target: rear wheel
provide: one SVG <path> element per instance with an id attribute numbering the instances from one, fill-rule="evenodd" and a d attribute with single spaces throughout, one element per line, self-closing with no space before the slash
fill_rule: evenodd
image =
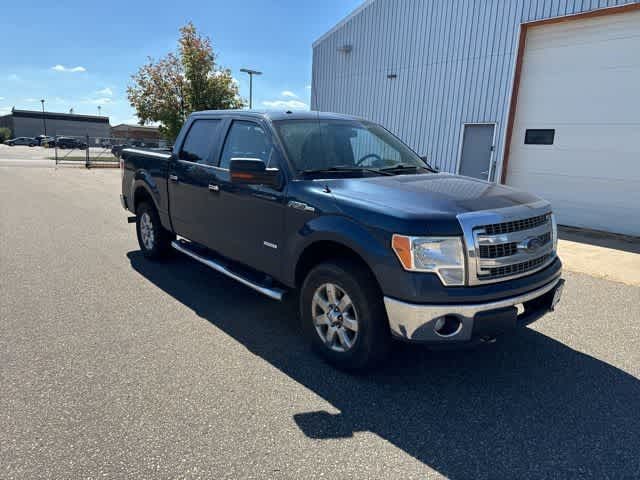
<path id="1" fill-rule="evenodd" d="M 374 278 L 368 270 L 358 263 L 347 259 L 320 264 L 311 270 L 303 284 L 300 297 L 300 314 L 303 324 L 303 330 L 317 352 L 334 366 L 349 370 L 359 370 L 372 367 L 385 358 L 390 349 L 391 339 L 381 293 Z"/>
<path id="2" fill-rule="evenodd" d="M 154 206 L 146 202 L 141 202 L 136 210 L 136 227 L 138 242 L 143 254 L 147 257 L 153 259 L 158 259 L 167 255 L 171 248 L 170 244 L 173 238 L 172 234 L 162 227 L 159 216 Z"/>

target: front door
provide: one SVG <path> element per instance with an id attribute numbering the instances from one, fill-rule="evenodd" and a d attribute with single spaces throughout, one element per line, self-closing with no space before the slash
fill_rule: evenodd
<path id="1" fill-rule="evenodd" d="M 210 198 L 207 214 L 214 220 L 218 228 L 210 230 L 211 239 L 206 243 L 219 245 L 218 251 L 225 256 L 273 276 L 280 276 L 282 241 L 284 218 L 284 193 L 265 186 L 236 184 L 231 182 L 228 168 L 232 158 L 251 158 L 263 160 L 268 167 L 279 167 L 279 153 L 273 144 L 268 129 L 259 123 L 243 120 L 234 120 L 229 127 L 216 170 L 216 191 Z"/>
<path id="2" fill-rule="evenodd" d="M 488 180 L 491 172 L 493 152 L 494 148 L 494 136 L 495 124 L 468 124 L 464 126 L 462 149 L 458 174 L 466 176 L 476 178 L 483 180 Z"/>

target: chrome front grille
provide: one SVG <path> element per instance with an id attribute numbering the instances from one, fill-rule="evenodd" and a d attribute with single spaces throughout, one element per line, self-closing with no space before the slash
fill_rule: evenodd
<path id="1" fill-rule="evenodd" d="M 546 214 L 530 218 L 483 226 L 484 229 L 488 235 L 494 235 L 510 233 L 525 230 L 532 229 L 544 224 L 549 221 L 549 214 Z"/>
<path id="2" fill-rule="evenodd" d="M 502 281 L 527 275 L 543 268 L 555 259 L 552 219 L 548 203 L 541 201 L 535 204 L 512 207 L 491 211 L 473 212 L 459 215 L 458 218 L 463 229 L 467 253 L 468 285 L 474 285 Z"/>
<path id="3" fill-rule="evenodd" d="M 496 278 L 529 272 L 531 270 L 544 264 L 548 259 L 550 254 L 547 254 L 540 257 L 520 263 L 507 265 L 501 267 L 491 268 L 489 270 L 489 276 L 492 278 Z"/>
<path id="4" fill-rule="evenodd" d="M 517 254 L 518 250 L 518 242 L 512 242 L 510 243 L 483 245 L 479 245 L 479 258 L 494 258 L 505 257 Z M 536 237 L 543 245 L 551 242 L 552 238 L 551 232 L 548 232 Z"/>

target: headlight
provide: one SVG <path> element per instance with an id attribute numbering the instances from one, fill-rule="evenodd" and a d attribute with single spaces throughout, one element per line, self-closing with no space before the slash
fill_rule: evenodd
<path id="1" fill-rule="evenodd" d="M 419 272 L 432 272 L 437 274 L 444 285 L 450 286 L 457 285 L 464 285 L 465 279 L 465 264 L 462 240 L 458 237 L 413 237 L 395 234 L 392 238 L 392 247 L 405 270 Z"/>
<path id="2" fill-rule="evenodd" d="M 553 249 L 554 252 L 557 252 L 558 238 L 557 222 L 556 219 L 555 214 L 551 214 L 552 227 L 552 231 Z"/>

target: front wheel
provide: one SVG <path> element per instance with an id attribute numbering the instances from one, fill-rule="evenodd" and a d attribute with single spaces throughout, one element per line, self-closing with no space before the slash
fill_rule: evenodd
<path id="1" fill-rule="evenodd" d="M 391 338 L 381 292 L 371 273 L 362 265 L 348 259 L 344 259 L 320 264 L 310 271 L 303 284 L 300 296 L 300 314 L 305 334 L 316 351 L 330 363 L 340 368 L 348 370 L 360 370 L 373 367 L 386 357 L 390 348 Z"/>
<path id="2" fill-rule="evenodd" d="M 136 209 L 136 230 L 139 245 L 144 255 L 151 259 L 158 259 L 167 255 L 171 247 L 171 241 L 174 236 L 162 226 L 159 216 L 154 206 L 146 202 L 142 202 Z"/>

